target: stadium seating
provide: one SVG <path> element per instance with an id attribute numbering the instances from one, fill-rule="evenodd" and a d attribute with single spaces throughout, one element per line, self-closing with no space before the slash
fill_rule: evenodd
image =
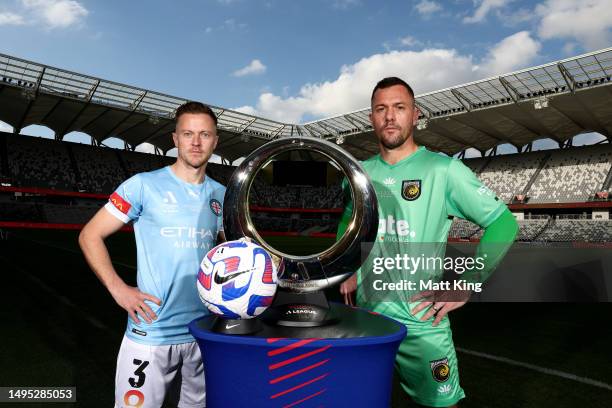
<path id="1" fill-rule="evenodd" d="M 4 133 L 9 174 L 0 174 L 0 178 L 11 181 L 14 185 L 73 190 L 107 194 L 128 177 L 138 172 L 149 171 L 174 162 L 175 158 L 51 140 Z M 527 187 L 528 203 L 559 202 L 583 202 L 592 199 L 597 192 L 604 191 L 604 183 L 612 165 L 612 144 L 602 144 L 594 146 L 479 158 L 465 159 L 464 163 L 469 167 L 505 202 L 510 202 L 514 196 L 522 194 Z M 251 194 L 251 205 L 314 208 L 337 208 L 343 205 L 339 186 L 311 188 L 270 186 L 256 181 Z M 206 170 L 209 176 L 223 184 L 227 183 L 235 167 L 210 162 Z M 537 171 L 546 155 L 550 156 L 538 174 Z M 75 163 L 71 162 L 71 152 Z"/>
<path id="2" fill-rule="evenodd" d="M 527 193 L 529 203 L 552 203 L 575 202 L 586 202 L 600 190 L 612 166 L 612 143 L 571 149 L 561 149 L 554 152 Z"/>
<path id="3" fill-rule="evenodd" d="M 84 224 L 91 219 L 101 206 L 101 202 L 100 205 L 95 207 L 91 206 L 64 205 L 60 204 L 45 204 L 41 206 L 46 222 L 50 223 L 71 224 Z"/>
<path id="4" fill-rule="evenodd" d="M 546 216 L 541 218 L 536 219 L 532 219 L 518 220 L 519 230 L 516 240 L 519 241 L 531 241 L 535 240 L 538 236 L 545 228 L 549 221 L 550 217 Z"/>
<path id="5" fill-rule="evenodd" d="M 1 171 L 0 178 L 16 186 L 50 188 L 62 190 L 78 190 L 90 193 L 109 194 L 126 178 L 138 172 L 154 170 L 174 162 L 175 158 L 51 140 L 3 133 L 0 145 Z M 583 202 L 596 199 L 600 201 L 610 199 L 603 192 L 608 191 L 612 164 L 612 144 L 602 144 L 593 146 L 489 157 L 463 160 L 503 201 L 510 202 L 515 195 L 525 194 L 529 203 Z M 91 217 L 104 201 L 80 198 L 66 200 L 18 197 L 11 193 L 0 194 L 0 220 L 81 224 Z M 593 242 L 612 241 L 612 221 L 584 219 L 550 219 L 550 215 L 530 217 L 526 214 L 527 219 L 519 221 L 518 241 L 578 241 Z M 256 178 L 250 192 L 250 205 L 259 207 L 321 209 L 343 208 L 342 191 L 339 184 L 323 187 L 289 186 L 274 186 Z M 320 213 L 255 211 L 251 214 L 258 229 L 282 232 L 335 232 L 337 221 L 340 215 L 336 210 Z M 484 231 L 468 221 L 454 219 L 448 237 L 460 239 L 479 239 Z M 236 167 L 209 162 L 206 175 L 226 185 Z"/>
<path id="6" fill-rule="evenodd" d="M 28 187 L 41 187 L 62 190 L 75 190 L 75 175 L 65 143 L 43 138 L 38 138 L 8 134 L 6 138 L 7 157 L 10 174 L 10 179 L 13 185 Z"/>
<path id="7" fill-rule="evenodd" d="M 21 222 L 42 222 L 43 220 L 42 216 L 36 204 L 31 203 L 15 202 L 0 201 L 0 221 Z"/>
<path id="8" fill-rule="evenodd" d="M 249 193 L 250 195 L 250 205 L 269 207 L 278 207 L 289 208 L 296 207 L 298 203 L 299 188 L 291 188 L 268 185 L 255 180 Z"/>
<path id="9" fill-rule="evenodd" d="M 499 199 L 507 203 L 511 201 L 514 195 L 521 193 L 535 173 L 546 153 L 544 152 L 534 152 L 532 153 L 506 155 L 497 157 L 488 164 L 485 168 L 478 176 L 483 182 L 487 186 L 496 193 Z"/>
<path id="10" fill-rule="evenodd" d="M 268 213 L 264 212 L 252 212 L 251 216 L 255 226 L 258 231 L 264 231 L 287 232 L 291 231 L 293 221 L 290 213 L 281 214 L 276 214 L 272 215 Z"/>
<path id="11" fill-rule="evenodd" d="M 273 214 L 264 212 L 252 212 L 251 216 L 255 226 L 258 231 L 291 232 L 306 233 L 304 232 L 315 233 L 336 233 L 339 219 L 338 213 L 333 217 L 328 214 L 304 214 L 277 213 Z"/>
<path id="12" fill-rule="evenodd" d="M 266 207 L 299 208 L 342 208 L 342 190 L 339 184 L 326 187 L 292 187 L 288 186 L 284 187 L 267 185 L 255 180 L 250 192 L 250 205 Z"/>
<path id="13" fill-rule="evenodd" d="M 236 167 L 232 166 L 219 164 L 215 163 L 208 163 L 206 170 L 206 172 L 211 178 L 220 183 L 226 186 L 231 176 L 236 168 Z"/>
<path id="14" fill-rule="evenodd" d="M 474 235 L 480 228 L 479 226 L 469 221 L 458 218 L 454 218 L 453 222 L 450 229 L 449 237 L 460 239 L 468 239 Z"/>
<path id="15" fill-rule="evenodd" d="M 612 242 L 612 220 L 573 219 L 556 219 L 551 226 L 544 231 L 537 240 L 551 242 L 572 242 L 576 241 L 591 242 Z"/>
<path id="16" fill-rule="evenodd" d="M 80 176 L 80 183 L 79 190 L 84 190 L 88 192 L 107 194 L 113 191 L 122 182 L 127 178 L 127 175 L 118 159 L 117 150 L 108 148 L 98 148 L 86 145 L 72 143 L 71 146 L 75 160 Z"/>
<path id="17" fill-rule="evenodd" d="M 492 159 L 489 157 L 479 157 L 475 158 L 465 159 L 462 160 L 464 164 L 470 168 L 474 173 L 478 174 L 482 171 L 485 164 L 489 162 Z"/>
<path id="18" fill-rule="evenodd" d="M 120 156 L 123 161 L 128 176 L 131 176 L 137 173 L 152 171 L 164 166 L 165 164 L 160 160 L 160 156 L 145 153 L 126 151 L 122 151 Z"/>
<path id="19" fill-rule="evenodd" d="M 10 182 L 10 173 L 8 167 L 8 162 L 6 148 L 6 142 L 7 134 L 3 132 L 0 132 L 0 182 Z"/>
<path id="20" fill-rule="evenodd" d="M 549 222 L 550 217 L 546 216 L 542 216 L 532 219 L 518 220 L 519 230 L 516 240 L 519 241 L 532 241 L 537 239 L 539 234 L 540 234 Z M 455 218 L 451 226 L 449 234 L 449 238 L 460 239 L 480 239 L 485 231 L 480 227 L 466 220 Z"/>

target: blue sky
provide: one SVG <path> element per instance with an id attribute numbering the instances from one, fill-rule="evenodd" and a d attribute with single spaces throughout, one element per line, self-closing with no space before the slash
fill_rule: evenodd
<path id="1" fill-rule="evenodd" d="M 418 94 L 575 55 L 612 45 L 612 11 L 608 0 L 549 0 L 531 1 L 509 0 L 403 0 L 381 1 L 351 0 L 184 0 L 178 1 L 0 0 L 0 52 L 73 71 L 288 122 L 298 123 L 366 107 L 369 93 L 377 79 L 390 74 L 401 76 L 413 85 Z"/>

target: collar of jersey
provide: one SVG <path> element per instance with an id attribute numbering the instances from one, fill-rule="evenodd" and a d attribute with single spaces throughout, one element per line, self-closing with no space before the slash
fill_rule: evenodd
<path id="1" fill-rule="evenodd" d="M 182 185 L 193 190 L 200 190 L 207 184 L 208 180 L 208 176 L 204 175 L 206 176 L 201 184 L 195 184 L 189 183 L 179 178 L 172 170 L 170 166 L 166 166 L 167 171 L 169 172 L 172 178 Z"/>
<path id="2" fill-rule="evenodd" d="M 416 157 L 422 152 L 426 150 L 424 146 L 419 146 L 417 150 L 413 153 L 401 160 L 394 164 L 390 164 L 385 161 L 379 153 L 378 156 L 378 160 L 385 166 L 391 168 L 397 167 L 407 163 L 407 162 L 411 161 Z"/>

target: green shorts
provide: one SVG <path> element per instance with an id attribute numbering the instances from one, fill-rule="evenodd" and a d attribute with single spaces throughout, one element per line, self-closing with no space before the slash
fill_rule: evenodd
<path id="1" fill-rule="evenodd" d="M 431 320 L 423 324 L 419 322 L 407 324 L 407 336 L 400 345 L 396 358 L 395 367 L 399 376 L 401 387 L 411 398 L 415 402 L 424 406 L 437 407 L 447 407 L 455 404 L 466 395 L 459 383 L 459 377 L 457 360 L 448 319 L 444 319 L 438 327 L 431 326 Z"/>

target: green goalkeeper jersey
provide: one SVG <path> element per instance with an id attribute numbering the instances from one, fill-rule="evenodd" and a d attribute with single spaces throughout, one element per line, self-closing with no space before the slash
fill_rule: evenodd
<path id="1" fill-rule="evenodd" d="M 414 258 L 444 258 L 447 238 L 453 217 L 466 219 L 486 228 L 505 211 L 506 206 L 461 161 L 429 151 L 424 147 L 420 147 L 414 153 L 393 165 L 386 163 L 379 154 L 362 163 L 374 187 L 378 200 L 379 224 L 378 233 L 371 254 L 359 271 L 357 301 L 359 305 L 405 322 L 418 320 L 409 313 L 411 296 L 415 294 L 405 290 L 376 291 L 372 286 L 377 278 L 389 282 L 398 282 L 406 278 L 415 281 L 424 278 L 423 272 L 438 279 L 444 270 L 433 263 L 428 271 L 411 274 L 408 267 L 400 270 L 392 268 L 374 275 L 372 257 L 389 258 L 407 254 Z M 352 211 L 352 204 L 348 203 L 342 219 L 347 220 Z"/>

